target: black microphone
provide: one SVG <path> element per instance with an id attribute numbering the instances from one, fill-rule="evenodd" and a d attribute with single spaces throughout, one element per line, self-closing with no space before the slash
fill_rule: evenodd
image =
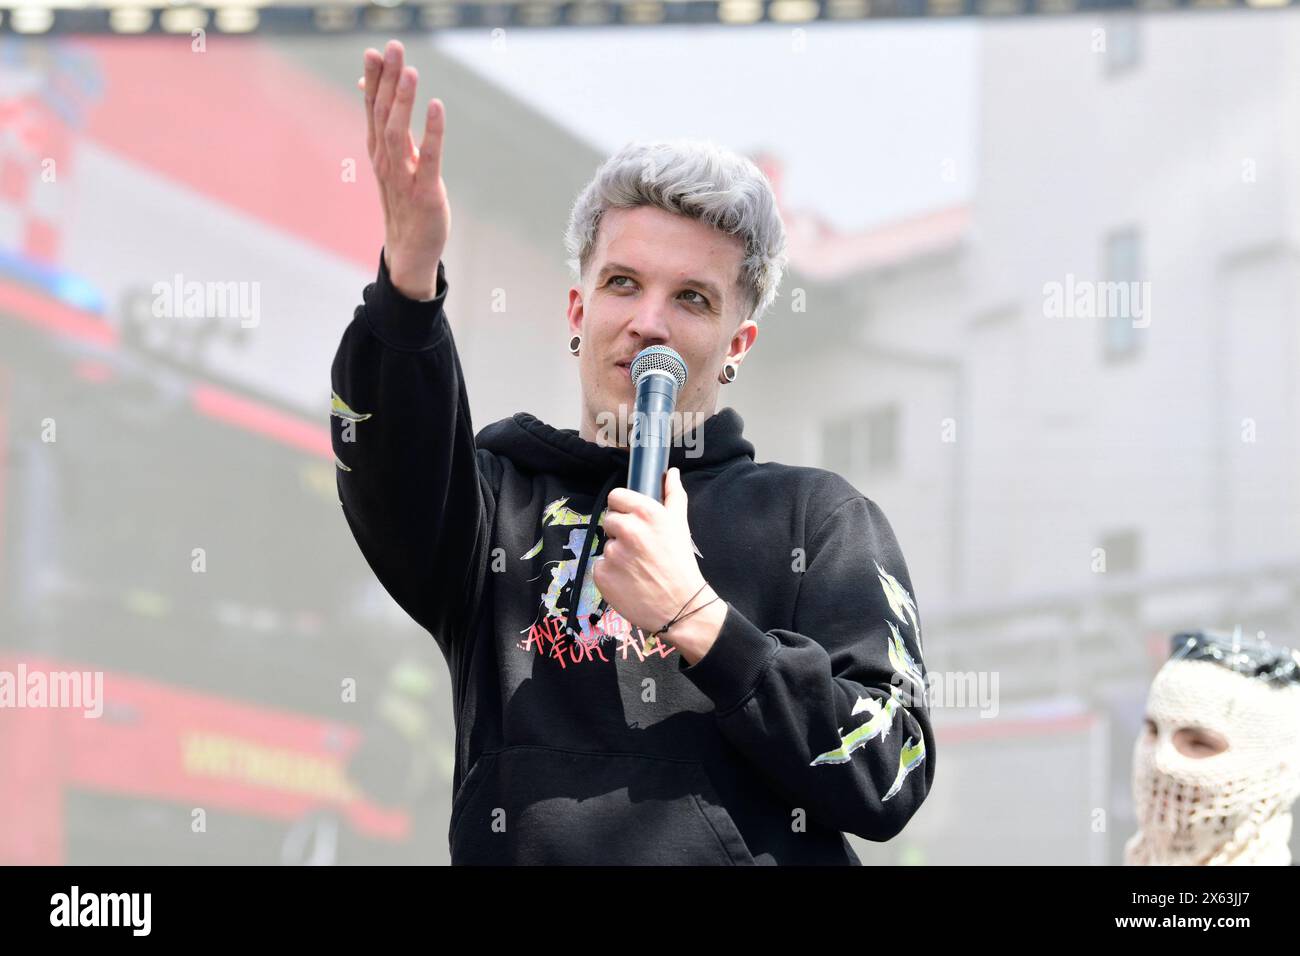
<path id="1" fill-rule="evenodd" d="M 630 372 L 636 391 L 636 402 L 629 445 L 629 466 L 627 487 L 662 502 L 663 478 L 667 469 L 672 438 L 672 416 L 679 391 L 687 382 L 687 367 L 680 355 L 668 346 L 654 345 L 640 351 L 631 364 Z"/>

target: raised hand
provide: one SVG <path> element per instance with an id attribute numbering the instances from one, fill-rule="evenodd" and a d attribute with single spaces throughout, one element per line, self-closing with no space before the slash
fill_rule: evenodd
<path id="1" fill-rule="evenodd" d="M 404 50 L 401 42 L 390 39 L 383 54 L 371 47 L 364 53 L 364 73 L 357 86 L 364 91 L 367 120 L 367 148 L 379 188 L 385 221 L 385 261 L 394 287 L 411 299 L 429 299 L 435 295 L 437 270 L 450 234 L 451 214 L 441 169 L 445 116 L 444 103 L 435 97 L 428 102 L 424 137 L 418 148 L 409 129 L 418 78 L 416 67 L 404 66 Z"/>

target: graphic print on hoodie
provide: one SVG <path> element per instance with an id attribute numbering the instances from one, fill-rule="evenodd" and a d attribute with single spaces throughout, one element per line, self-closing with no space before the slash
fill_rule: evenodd
<path id="1" fill-rule="evenodd" d="M 605 539 L 603 527 L 607 506 L 593 523 L 590 513 L 595 501 L 586 504 L 586 514 L 576 509 L 585 500 L 567 494 L 552 501 L 543 509 L 537 542 L 520 560 L 528 560 L 553 553 L 558 542 L 566 557 L 544 560 L 539 577 L 545 585 L 540 598 L 537 618 L 530 624 L 519 646 L 525 651 L 549 651 L 562 663 L 565 640 L 573 643 L 570 653 L 571 662 L 609 660 L 604 653 L 592 653 L 613 643 L 615 653 L 632 648 L 664 655 L 674 649 L 656 639 L 646 640 L 645 636 L 604 600 L 582 557 L 598 561 Z M 702 556 L 692 540 L 696 556 Z"/>
<path id="2" fill-rule="evenodd" d="M 756 461 L 738 413 L 723 407 L 669 455 L 688 495 L 688 521 L 701 573 L 728 607 L 722 628 L 707 654 L 691 666 L 668 641 L 650 643 L 598 594 L 590 565 L 600 558 L 608 493 L 626 482 L 628 452 L 592 443 L 522 412 L 474 432 L 458 354 L 444 308 L 448 287 L 441 262 L 435 300 L 409 301 L 391 285 L 381 253 L 378 272 L 342 337 L 332 368 L 332 425 L 340 502 L 357 544 L 385 589 L 437 642 L 451 673 L 457 744 L 448 835 L 452 864 L 859 864 L 843 833 L 878 842 L 893 838 L 915 814 L 933 784 L 935 757 L 919 614 L 902 552 L 882 511 L 843 478 L 826 470 Z"/>
<path id="3" fill-rule="evenodd" d="M 610 635 L 628 633 L 629 627 L 603 599 L 592 576 L 584 576 L 580 590 L 578 573 L 585 552 L 590 556 L 603 546 L 603 535 L 597 540 L 607 509 L 593 523 L 591 513 L 595 501 L 588 502 L 586 515 L 570 506 L 574 496 L 566 495 L 549 503 L 543 511 L 537 544 L 521 558 L 525 560 L 554 552 L 544 546 L 559 537 L 566 558 L 544 561 L 539 576 L 546 584 L 539 601 L 538 617 L 529 626 L 521 648 L 529 652 L 535 647 L 559 647 L 562 635 L 584 646 L 597 644 Z M 588 655 L 574 660 L 593 659 Z"/>

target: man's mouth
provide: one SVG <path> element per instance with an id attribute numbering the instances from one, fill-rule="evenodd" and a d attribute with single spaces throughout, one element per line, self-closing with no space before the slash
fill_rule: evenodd
<path id="1" fill-rule="evenodd" d="M 617 362 L 616 365 L 621 369 L 622 369 L 629 379 L 631 379 L 631 361 L 627 361 L 623 362 Z"/>

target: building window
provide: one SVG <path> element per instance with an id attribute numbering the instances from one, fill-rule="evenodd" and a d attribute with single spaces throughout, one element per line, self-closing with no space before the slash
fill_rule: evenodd
<path id="1" fill-rule="evenodd" d="M 849 478 L 888 475 L 898 471 L 900 456 L 899 406 L 891 404 L 873 407 L 837 417 L 827 422 L 822 429 L 823 467 Z"/>
<path id="2" fill-rule="evenodd" d="M 898 427 L 899 411 L 897 406 L 891 405 L 870 411 L 866 417 L 866 471 L 870 474 L 886 474 L 897 470 L 899 456 L 899 431 Z"/>
<path id="3" fill-rule="evenodd" d="M 853 423 L 852 419 L 839 419 L 825 423 L 822 430 L 822 455 L 823 467 L 842 476 L 850 475 L 854 472 Z"/>
<path id="4" fill-rule="evenodd" d="M 1140 569 L 1140 536 L 1136 530 L 1123 530 L 1106 534 L 1101 537 L 1100 546 L 1103 550 L 1105 558 L 1105 570 L 1107 574 L 1132 574 Z"/>
<path id="5" fill-rule="evenodd" d="M 1119 586 L 1108 588 L 1103 603 L 1104 612 L 1118 620 L 1137 621 L 1140 615 L 1142 599 L 1139 594 L 1134 578 L 1141 569 L 1142 561 L 1140 533 L 1131 529 L 1113 531 L 1101 537 L 1100 542 L 1105 558 L 1104 573 L 1097 575 L 1097 581 Z"/>
<path id="6" fill-rule="evenodd" d="M 1139 65 L 1141 57 L 1140 28 L 1140 19 L 1135 15 L 1122 15 L 1109 18 L 1104 24 L 1105 38 L 1105 72 L 1109 78 L 1134 69 Z"/>
<path id="7" fill-rule="evenodd" d="M 1136 227 L 1111 232 L 1104 240 L 1102 273 L 1104 280 L 1095 292 L 1097 313 L 1101 318 L 1104 354 L 1107 361 L 1122 361 L 1136 356 L 1140 351 L 1141 337 L 1149 318 L 1149 298 L 1146 293 L 1148 286 L 1141 279 L 1141 237 Z"/>

